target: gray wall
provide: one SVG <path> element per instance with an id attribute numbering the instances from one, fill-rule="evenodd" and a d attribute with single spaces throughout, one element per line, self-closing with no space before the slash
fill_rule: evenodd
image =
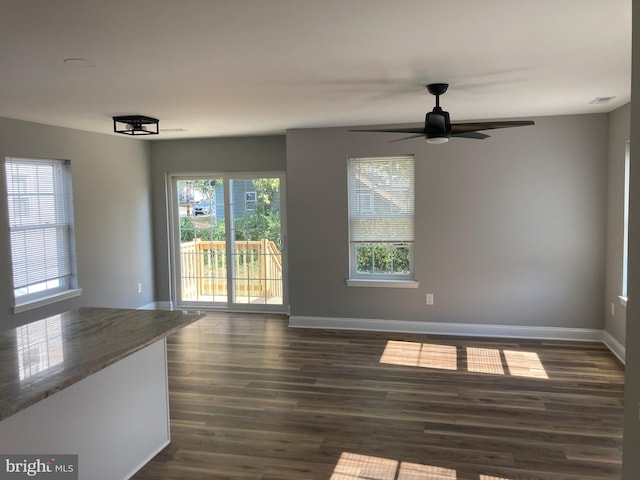
<path id="1" fill-rule="evenodd" d="M 172 301 L 170 292 L 169 249 L 167 229 L 166 179 L 167 173 L 211 173 L 285 171 L 286 161 L 285 135 L 267 136 L 232 138 L 217 138 L 159 141 L 151 142 L 151 179 L 153 187 L 155 267 L 156 300 L 160 302 Z"/>
<path id="2" fill-rule="evenodd" d="M 605 329 L 619 342 L 623 345 L 625 344 L 626 313 L 626 306 L 622 305 L 618 298 L 622 290 L 622 265 L 624 221 L 623 223 L 625 146 L 630 134 L 630 116 L 631 108 L 628 104 L 611 113 L 609 119 L 608 183 L 607 194 L 607 230 L 606 272 L 605 307 L 604 313 L 605 323 Z M 614 315 L 611 314 L 610 304 L 614 304 Z"/>
<path id="3" fill-rule="evenodd" d="M 370 133 L 352 133 L 340 128 L 289 130 L 287 136 L 288 217 L 291 314 L 297 316 L 344 317 L 418 321 L 590 328 L 603 329 L 608 116 L 604 114 L 537 118 L 535 126 L 495 131 L 484 141 L 457 139 L 445 145 L 429 145 L 421 139 L 390 143 L 391 135 Z M 415 154 L 416 194 L 415 275 L 421 286 L 417 289 L 364 288 L 347 287 L 348 255 L 346 157 L 374 155 Z M 425 305 L 425 293 L 435 294 L 435 306 Z"/>
<path id="4" fill-rule="evenodd" d="M 147 143 L 128 138 L 105 135 L 0 118 L 0 158 L 10 155 L 17 156 L 67 159 L 71 161 L 75 220 L 79 285 L 83 291 L 80 297 L 17 315 L 12 314 L 13 294 L 4 169 L 0 183 L 0 329 L 10 328 L 28 321 L 80 306 L 100 306 L 134 308 L 153 302 L 153 262 L 151 232 L 150 184 L 148 170 L 149 155 Z M 142 295 L 137 293 L 137 282 L 143 285 Z"/>
<path id="5" fill-rule="evenodd" d="M 629 301 L 627 306 L 625 376 L 625 408 L 623 450 L 623 480 L 637 480 L 640 476 L 640 456 L 637 449 L 640 444 L 640 422 L 639 418 L 640 392 L 640 348 L 635 348 L 635 344 L 640 341 L 640 305 L 637 301 L 640 297 L 640 157 L 638 148 L 640 141 L 640 10 L 634 7 L 633 12 L 631 123 L 630 211 L 629 228 L 629 267 L 628 290 Z"/>

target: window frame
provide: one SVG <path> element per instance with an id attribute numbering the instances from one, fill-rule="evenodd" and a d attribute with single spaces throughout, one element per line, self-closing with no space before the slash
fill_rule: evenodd
<path id="1" fill-rule="evenodd" d="M 365 287 L 417 288 L 419 284 L 415 279 L 414 261 L 415 225 L 415 160 L 413 155 L 394 155 L 392 156 L 358 157 L 348 157 L 347 162 L 347 200 L 349 256 L 349 274 L 346 282 L 348 286 Z M 371 164 L 393 161 L 394 160 L 411 161 L 411 171 L 407 178 L 410 183 L 411 196 L 404 208 L 410 209 L 410 213 L 404 212 L 401 216 L 397 213 L 375 215 L 374 196 L 382 194 L 375 191 L 373 187 L 370 189 L 354 186 L 358 176 L 354 171 L 356 165 Z M 402 245 L 407 247 L 409 272 L 403 273 L 388 273 L 358 272 L 358 248 L 362 245 L 386 245 Z M 404 220 L 405 227 L 411 230 L 410 237 L 400 240 L 391 238 L 373 241 L 354 240 L 353 236 L 359 236 L 362 232 L 354 234 L 354 219 L 385 220 L 391 222 L 402 217 L 410 217 L 409 221 Z M 388 194 L 390 190 L 397 189 L 400 185 L 388 184 L 389 190 L 382 190 Z M 364 198 L 368 199 L 363 208 L 362 202 Z M 366 214 L 358 217 L 357 212 Z"/>
<path id="2" fill-rule="evenodd" d="M 28 157 L 6 156 L 4 163 L 7 198 L 8 225 L 14 306 L 13 313 L 19 313 L 80 295 L 81 291 L 77 284 L 77 276 L 72 187 L 70 160 L 32 158 Z M 16 239 L 23 235 L 25 239 L 30 232 L 42 232 L 41 258 L 46 258 L 46 251 L 55 251 L 52 271 L 56 274 L 45 273 L 38 275 L 31 281 L 27 278 L 30 265 L 29 259 L 21 253 Z M 43 187 L 28 171 L 43 167 L 51 167 L 51 174 L 44 177 Z M 24 208 L 26 204 L 31 204 L 37 202 L 38 219 L 34 221 L 30 217 L 26 223 L 24 220 L 33 215 L 32 207 Z M 40 218 L 40 211 L 47 206 L 51 211 Z M 25 277 L 17 277 L 16 268 L 23 269 Z M 30 181 L 35 185 L 26 185 Z M 14 207 L 19 204 L 19 211 Z"/>
<path id="3" fill-rule="evenodd" d="M 629 246 L 628 242 L 629 210 L 629 195 L 630 173 L 630 141 L 625 141 L 625 148 L 624 171 L 623 212 L 623 234 L 622 259 L 621 294 L 620 292 L 619 299 L 622 305 L 626 306 L 628 298 L 627 290 L 628 280 L 628 256 Z"/>

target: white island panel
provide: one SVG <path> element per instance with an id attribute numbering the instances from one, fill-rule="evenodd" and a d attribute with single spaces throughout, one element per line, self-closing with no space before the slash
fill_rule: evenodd
<path id="1" fill-rule="evenodd" d="M 0 453 L 5 454 L 78 454 L 79 468 L 79 479 L 94 480 L 109 480 L 128 479 L 157 453 L 170 442 L 166 347 L 166 338 L 162 339 L 85 378 L 39 402 L 24 409 L 0 422 Z"/>

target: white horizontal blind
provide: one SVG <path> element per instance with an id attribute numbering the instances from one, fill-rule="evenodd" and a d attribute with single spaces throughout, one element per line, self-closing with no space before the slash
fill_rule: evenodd
<path id="1" fill-rule="evenodd" d="M 70 162 L 58 160 L 44 160 L 7 157 L 5 162 L 14 289 L 16 299 L 23 297 L 39 297 L 53 292 L 70 288 L 69 280 L 72 274 L 73 240 L 73 219 Z"/>
<path id="2" fill-rule="evenodd" d="M 350 242 L 360 242 L 414 242 L 414 161 L 412 156 L 397 157 L 350 158 L 348 169 L 349 217 L 350 227 Z"/>

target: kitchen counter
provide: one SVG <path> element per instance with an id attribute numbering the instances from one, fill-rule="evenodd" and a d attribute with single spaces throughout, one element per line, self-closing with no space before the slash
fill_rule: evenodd
<path id="1" fill-rule="evenodd" d="M 0 449 L 3 453 L 32 454 L 62 452 L 78 454 L 82 472 L 79 478 L 108 479 L 127 478 L 170 441 L 167 380 L 166 336 L 201 318 L 203 314 L 186 312 L 101 308 L 81 308 L 40 320 L 0 333 Z M 104 467 L 104 458 L 119 459 L 107 471 Z"/>

